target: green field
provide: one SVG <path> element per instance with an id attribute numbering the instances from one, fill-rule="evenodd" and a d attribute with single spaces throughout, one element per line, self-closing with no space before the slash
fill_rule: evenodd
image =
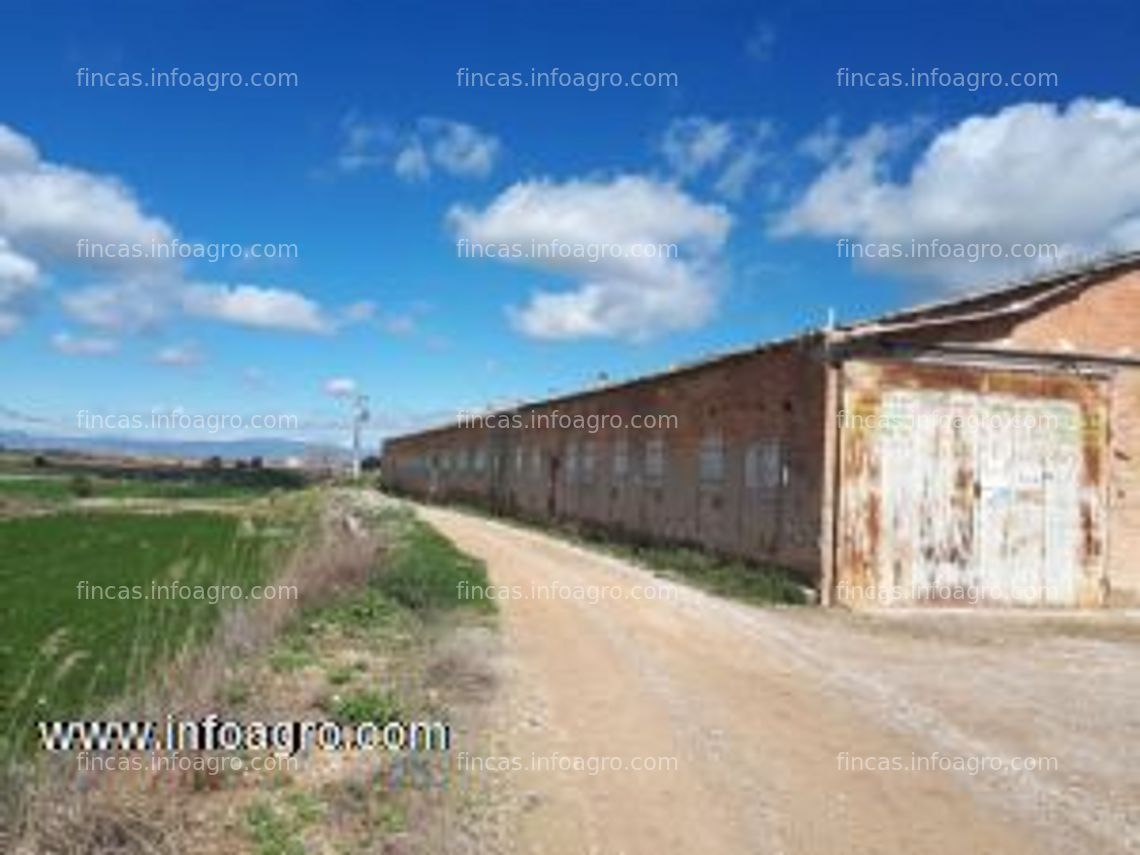
<path id="1" fill-rule="evenodd" d="M 41 717 L 66 718 L 95 714 L 101 702 L 139 685 L 155 667 L 187 644 L 205 637 L 226 605 L 195 599 L 83 599 L 77 590 L 80 581 L 95 586 L 139 586 L 145 597 L 153 580 L 205 586 L 219 584 L 247 587 L 266 581 L 270 552 L 267 540 L 249 523 L 230 515 L 186 512 L 154 514 L 60 512 L 56 514 L 0 520 L 0 743 L 25 740 L 32 724 Z"/>
<path id="2" fill-rule="evenodd" d="M 293 489 L 301 486 L 300 479 L 268 470 L 255 470 L 242 473 L 226 473 L 225 477 L 197 475 L 176 478 L 170 477 L 157 478 L 140 475 L 129 477 L 79 473 L 41 474 L 0 474 L 0 497 L 7 496 L 53 502 L 59 502 L 77 498 L 138 498 L 183 499 L 243 498 L 261 494 L 273 489 Z"/>

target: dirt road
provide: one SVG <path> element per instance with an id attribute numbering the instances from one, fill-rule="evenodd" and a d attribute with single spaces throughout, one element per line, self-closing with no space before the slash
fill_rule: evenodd
<path id="1" fill-rule="evenodd" d="M 474 777 L 507 776 L 517 809 L 508 836 L 522 853 L 752 853 L 822 855 L 829 853 L 1119 853 L 1140 851 L 1140 631 L 1128 617 L 1110 620 L 938 614 L 869 618 L 813 609 L 761 610 L 733 603 L 672 584 L 623 562 L 515 527 L 432 507 L 420 512 L 465 550 L 485 560 L 501 602 L 505 651 L 498 731 L 466 735 L 466 761 Z"/>

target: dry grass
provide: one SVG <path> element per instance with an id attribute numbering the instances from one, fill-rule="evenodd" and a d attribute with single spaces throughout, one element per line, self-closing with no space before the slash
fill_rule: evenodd
<path id="1" fill-rule="evenodd" d="M 221 784 L 195 773 L 139 771 L 83 774 L 74 758 L 46 756 L 33 764 L 0 770 L 0 852 L 72 855 L 103 853 L 178 853 L 186 850 L 179 844 L 187 818 L 177 795 Z M 161 719 L 172 709 L 184 720 L 217 712 L 217 699 L 242 662 L 265 649 L 297 610 L 328 602 L 347 591 L 363 588 L 373 570 L 380 545 L 369 528 L 358 521 L 346 495 L 334 492 L 322 495 L 316 507 L 298 509 L 294 524 L 304 524 L 304 514 L 316 510 L 318 515 L 274 582 L 297 587 L 297 599 L 252 600 L 225 613 L 210 643 L 182 653 L 153 679 L 145 691 L 102 712 L 100 718 Z M 112 789 L 103 784 L 111 777 L 116 781 Z"/>

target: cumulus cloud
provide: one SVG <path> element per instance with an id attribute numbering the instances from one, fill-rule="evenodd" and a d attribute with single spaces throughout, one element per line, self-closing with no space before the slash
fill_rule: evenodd
<path id="1" fill-rule="evenodd" d="M 890 167 L 908 139 L 908 130 L 877 125 L 848 141 L 800 197 L 773 225 L 775 236 L 847 237 L 857 242 L 880 244 L 940 241 L 944 244 L 1002 247 L 1003 257 L 971 262 L 964 258 L 886 258 L 874 262 L 885 269 L 953 286 L 995 276 L 1018 274 L 1058 264 L 1057 257 L 1013 258 L 1010 251 L 1025 252 L 1024 245 L 1057 245 L 1062 260 L 1140 247 L 1140 110 L 1119 100 L 1078 99 L 1067 106 L 1025 102 L 990 114 L 970 117 L 936 135 L 902 180 L 891 180 Z"/>
<path id="2" fill-rule="evenodd" d="M 113 339 L 96 337 L 75 336 L 67 332 L 59 332 L 52 336 L 51 343 L 54 349 L 61 353 L 72 356 L 105 356 L 114 353 L 118 350 L 118 342 Z"/>
<path id="3" fill-rule="evenodd" d="M 133 191 L 118 179 L 47 161 L 31 140 L 6 125 L 0 125 L 0 336 L 14 331 L 28 312 L 43 269 L 63 268 L 79 276 L 95 277 L 60 294 L 62 308 L 75 322 L 118 334 L 153 328 L 189 304 L 199 316 L 241 324 L 315 332 L 327 329 L 321 308 L 304 296 L 284 289 L 217 285 L 203 288 L 187 282 L 181 260 L 166 257 L 148 258 L 145 254 L 84 251 L 90 247 L 147 245 L 175 240 L 176 230 L 162 218 L 146 212 Z"/>
<path id="4" fill-rule="evenodd" d="M 8 126 L 0 125 L 0 172 L 11 172 L 28 170 L 34 168 L 39 161 L 39 153 L 32 141 Z"/>
<path id="5" fill-rule="evenodd" d="M 324 390 L 327 395 L 338 398 L 342 398 L 349 397 L 355 394 L 357 390 L 357 384 L 354 379 L 345 377 L 337 377 L 326 380 L 324 384 Z"/>
<path id="6" fill-rule="evenodd" d="M 714 191 L 732 200 L 741 198 L 762 166 L 771 159 L 770 144 L 774 134 L 773 126 L 768 121 L 735 122 L 731 121 L 715 121 L 703 116 L 690 116 L 673 120 L 663 134 L 658 148 L 676 177 L 688 181 L 712 175 Z"/>
<path id="7" fill-rule="evenodd" d="M 134 277 L 82 287 L 62 295 L 60 300 L 64 310 L 74 321 L 108 332 L 123 334 L 155 329 L 170 315 L 172 303 L 180 286 L 179 280 L 161 280 L 145 277 Z"/>
<path id="8" fill-rule="evenodd" d="M 548 180 L 525 181 L 511 186 L 481 211 L 458 204 L 448 212 L 448 223 L 458 236 L 479 245 L 564 246 L 586 250 L 572 254 L 527 252 L 506 260 L 579 281 L 571 290 L 539 291 L 523 306 L 510 309 L 511 320 L 521 332 L 537 338 L 562 339 L 593 337 L 648 338 L 665 332 L 699 326 L 711 316 L 716 306 L 718 257 L 731 226 L 731 218 L 723 206 L 700 203 L 674 185 L 635 175 L 624 175 L 611 180 L 579 179 L 558 183 Z"/>
<path id="9" fill-rule="evenodd" d="M 114 177 L 99 175 L 43 160 L 31 140 L 5 126 L 0 126 L 0 234 L 21 251 L 42 261 L 83 268 L 137 268 L 143 265 L 154 265 L 154 260 L 133 258 L 102 258 L 85 256 L 77 250 L 81 239 L 96 244 L 148 244 L 170 241 L 174 236 L 174 230 L 162 219 L 145 213 L 130 189 Z"/>
<path id="10" fill-rule="evenodd" d="M 229 286 L 206 284 L 198 284 L 187 287 L 182 295 L 182 306 L 187 313 L 193 316 L 213 319 L 250 327 L 312 333 L 326 333 L 332 331 L 334 325 L 317 303 L 296 292 L 250 285 Z"/>
<path id="11" fill-rule="evenodd" d="M 39 288 L 40 268 L 34 261 L 15 252 L 4 238 L 0 237 L 0 336 L 12 333 L 20 326 L 34 293 Z M 4 140 L 0 136 L 0 159 Z"/>
<path id="12" fill-rule="evenodd" d="M 6 125 L 0 125 L 0 335 L 14 331 L 31 309 L 31 297 L 46 267 L 59 266 L 85 272 L 124 274 L 143 265 L 136 259 L 101 259 L 85 257 L 77 250 L 80 240 L 102 243 L 148 243 L 170 239 L 174 233 L 162 219 L 146 214 L 128 188 L 113 177 L 98 175 L 44 160 L 32 140 Z"/>
<path id="13" fill-rule="evenodd" d="M 426 181 L 437 171 L 454 176 L 472 178 L 485 178 L 493 169 L 501 153 L 501 144 L 497 138 L 466 123 L 440 117 L 420 117 L 408 128 L 401 129 L 382 123 L 365 121 L 356 114 L 350 114 L 341 124 L 343 139 L 337 163 L 342 171 L 353 172 L 371 168 L 390 168 L 397 177 L 409 182 Z"/>

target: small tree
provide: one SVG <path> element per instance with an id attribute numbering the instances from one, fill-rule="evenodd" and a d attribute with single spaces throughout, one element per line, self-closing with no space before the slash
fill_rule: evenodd
<path id="1" fill-rule="evenodd" d="M 94 483 L 90 476 L 83 474 L 75 474 L 70 480 L 69 486 L 71 492 L 75 497 L 82 498 L 88 498 L 94 495 L 95 489 Z"/>

